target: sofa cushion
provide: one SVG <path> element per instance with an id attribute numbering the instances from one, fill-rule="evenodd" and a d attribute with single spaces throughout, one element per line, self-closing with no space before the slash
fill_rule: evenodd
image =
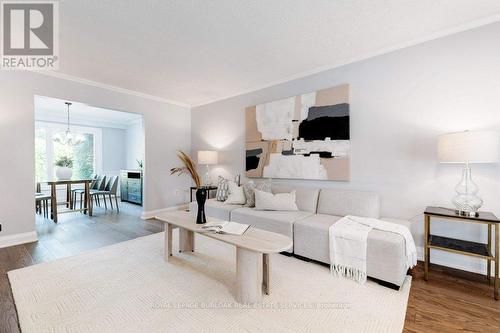
<path id="1" fill-rule="evenodd" d="M 207 217 L 211 217 L 223 220 L 230 221 L 231 217 L 231 211 L 243 207 L 243 205 L 227 204 L 223 202 L 218 201 L 215 199 L 208 199 L 205 204 L 205 213 Z M 193 214 L 197 214 L 197 205 L 196 201 L 189 203 L 189 209 Z"/>
<path id="2" fill-rule="evenodd" d="M 322 214 L 316 214 L 295 223 L 294 228 L 294 252 L 299 255 L 312 259 L 326 263 L 329 263 L 329 238 L 328 229 L 332 224 L 342 217 Z"/>
<path id="3" fill-rule="evenodd" d="M 326 189 L 320 190 L 317 213 L 339 216 L 351 215 L 365 217 L 379 218 L 380 204 L 380 200 L 378 194 L 371 192 L 356 191 L 348 190 Z"/>
<path id="4" fill-rule="evenodd" d="M 367 276 L 378 279 L 401 286 L 403 282 L 407 272 L 405 261 L 406 250 L 404 238 L 397 234 L 373 229 L 368 235 L 367 254 Z M 301 256 L 329 264 L 330 263 L 329 252 L 329 227 L 342 217 L 322 214 L 316 214 L 298 221 L 294 225 L 294 253 Z M 399 220 L 389 220 L 395 222 Z"/>
<path id="5" fill-rule="evenodd" d="M 272 193 L 289 193 L 295 190 L 296 192 L 296 203 L 299 210 L 307 212 L 316 213 L 317 205 L 318 201 L 318 197 L 320 190 L 314 188 L 296 187 L 280 186 L 272 185 Z"/>
<path id="6" fill-rule="evenodd" d="M 298 211 L 260 211 L 250 208 L 240 208 L 231 212 L 231 221 L 240 223 L 249 224 L 257 228 L 285 235 L 293 239 L 293 224 L 298 221 L 312 215 L 310 212 Z M 293 252 L 293 248 L 288 251 L 289 252 Z"/>

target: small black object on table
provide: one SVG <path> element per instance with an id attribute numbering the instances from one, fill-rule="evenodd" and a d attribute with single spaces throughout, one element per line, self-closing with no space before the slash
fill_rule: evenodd
<path id="1" fill-rule="evenodd" d="M 494 287 L 494 297 L 497 301 L 499 297 L 499 257 L 500 253 L 499 249 L 500 221 L 492 212 L 478 212 L 477 216 L 466 216 L 457 214 L 455 210 L 441 207 L 427 207 L 424 213 L 425 220 L 424 233 L 425 237 L 424 252 L 424 279 L 428 281 L 428 269 L 430 261 L 430 249 L 435 249 L 470 256 L 487 260 L 487 278 L 491 280 L 491 262 L 495 262 Z M 447 220 L 471 223 L 486 224 L 488 228 L 488 238 L 487 243 L 480 243 L 440 236 L 430 234 L 430 226 L 431 218 L 445 219 Z M 492 227 L 494 226 L 495 251 L 493 255 L 492 248 Z"/>

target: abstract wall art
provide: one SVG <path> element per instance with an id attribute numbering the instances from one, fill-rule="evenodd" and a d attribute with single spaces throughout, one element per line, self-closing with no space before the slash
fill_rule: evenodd
<path id="1" fill-rule="evenodd" d="M 278 178 L 328 180 L 346 181 L 350 180 L 350 125 L 349 84 L 334 87 L 246 108 L 246 176 L 252 178 Z"/>

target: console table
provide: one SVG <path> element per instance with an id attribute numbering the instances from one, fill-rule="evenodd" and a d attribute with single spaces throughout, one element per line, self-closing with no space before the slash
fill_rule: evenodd
<path id="1" fill-rule="evenodd" d="M 430 259 L 430 249 L 434 249 L 446 251 L 458 254 L 466 255 L 487 260 L 487 279 L 491 280 L 491 262 L 495 262 L 494 287 L 494 297 L 497 301 L 499 297 L 499 241 L 499 234 L 500 221 L 493 213 L 487 212 L 479 212 L 478 217 L 472 217 L 459 215 L 452 209 L 437 207 L 427 207 L 424 213 L 425 221 L 424 234 L 425 234 L 424 257 L 424 279 L 428 281 L 428 275 Z M 431 218 L 438 218 L 453 221 L 482 224 L 487 225 L 488 231 L 488 239 L 486 244 L 434 235 L 430 234 L 430 228 Z M 495 253 L 492 252 L 492 231 L 494 225 L 494 233 Z"/>

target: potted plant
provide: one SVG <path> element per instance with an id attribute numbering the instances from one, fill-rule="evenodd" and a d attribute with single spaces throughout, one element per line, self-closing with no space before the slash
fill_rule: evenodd
<path id="1" fill-rule="evenodd" d="M 55 165 L 56 167 L 57 165 L 56 172 L 56 177 L 60 180 L 67 180 L 71 179 L 72 175 L 73 160 L 70 158 L 66 156 L 62 156 L 56 160 Z"/>
<path id="2" fill-rule="evenodd" d="M 140 160 L 141 159 L 136 159 L 136 161 L 140 169 L 142 170 L 144 166 L 144 163 L 142 159 Z"/>
<path id="3" fill-rule="evenodd" d="M 182 162 L 184 166 L 172 168 L 170 171 L 171 175 L 177 174 L 178 176 L 189 173 L 197 188 L 196 195 L 196 200 L 198 205 L 198 209 L 196 223 L 198 224 L 202 224 L 206 223 L 206 218 L 204 208 L 208 193 L 206 188 L 202 186 L 202 182 L 200 177 L 196 169 L 195 165 L 189 156 L 185 152 L 178 150 L 177 155 Z"/>

